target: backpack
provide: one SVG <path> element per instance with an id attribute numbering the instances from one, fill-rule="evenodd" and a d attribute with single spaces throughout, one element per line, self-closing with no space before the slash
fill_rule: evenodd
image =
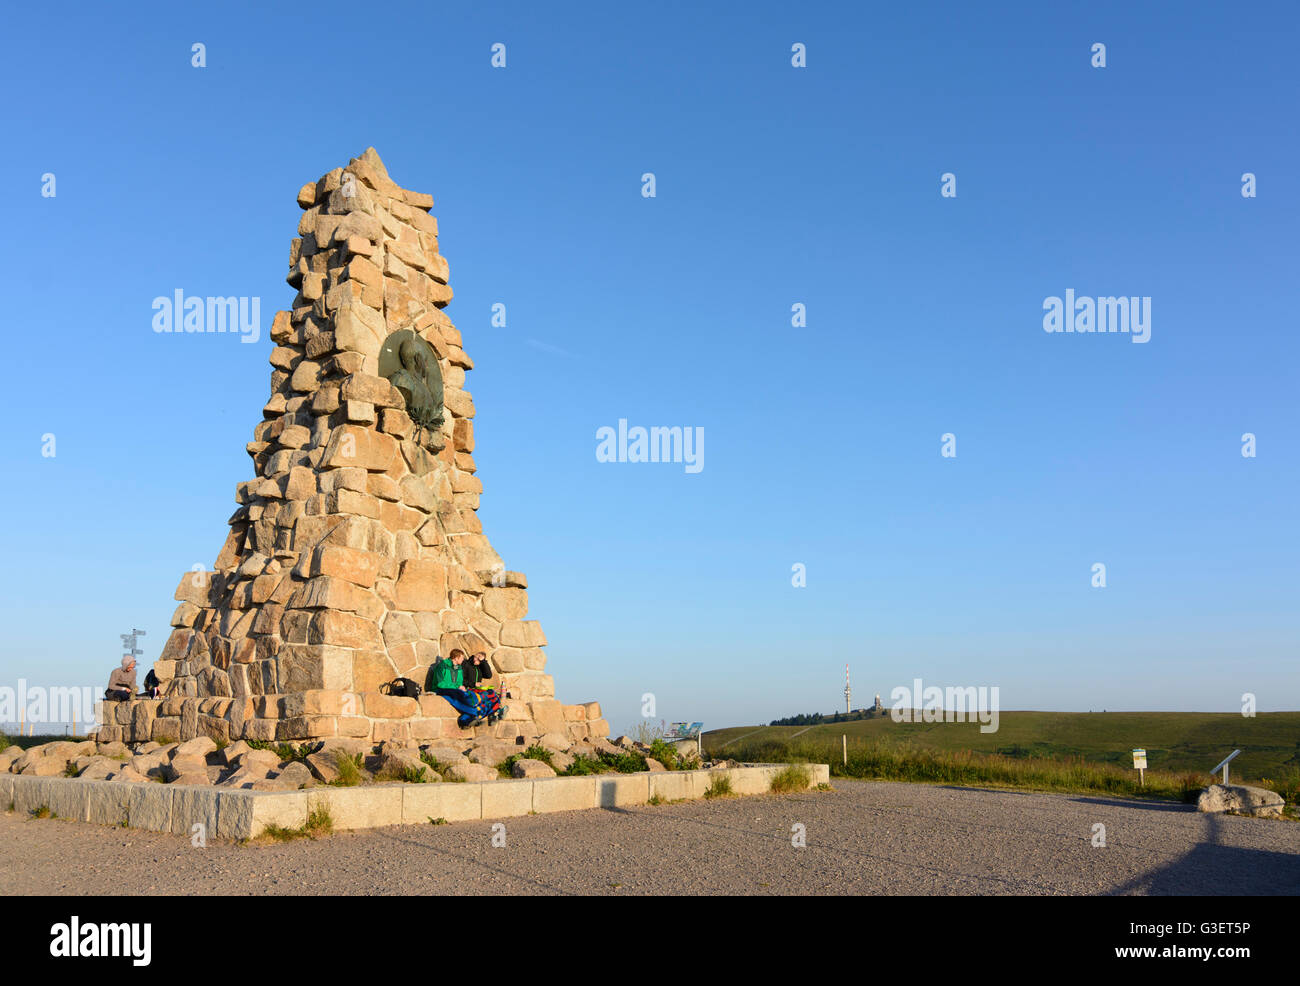
<path id="1" fill-rule="evenodd" d="M 399 677 L 381 687 L 380 692 L 393 696 L 418 699 L 422 693 L 422 688 L 418 683 L 409 678 Z"/>

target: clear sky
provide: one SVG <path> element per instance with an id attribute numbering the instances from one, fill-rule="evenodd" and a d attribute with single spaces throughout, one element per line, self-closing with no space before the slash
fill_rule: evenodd
<path id="1" fill-rule="evenodd" d="M 525 571 L 562 700 L 601 700 L 616 732 L 630 727 L 653 692 L 658 717 L 728 725 L 841 706 L 844 663 L 852 665 L 856 707 L 920 676 L 928 685 L 998 685 L 1003 708 L 1236 710 L 1250 691 L 1263 711 L 1300 707 L 1297 660 L 1297 234 L 1300 206 L 1298 9 L 1294 3 L 738 4 L 357 4 L 45 4 L 10 9 L 1 43 L 8 231 L 3 240 L 5 382 L 1 684 L 105 685 L 123 632 L 139 626 L 147 663 L 164 643 L 181 573 L 214 562 L 251 461 L 243 451 L 269 392 L 270 317 L 294 297 L 284 279 L 299 187 L 374 145 L 400 185 L 433 194 L 456 297 L 448 309 L 471 355 L 482 523 L 509 568 Z M 153 333 L 151 300 L 174 293 L 260 297 L 262 339 Z M 1150 297 L 1152 338 L 1043 332 L 1043 300 L 1066 293 Z M 598 462 L 596 430 L 619 423 L 704 429 L 704 465 Z M 1242 197 L 1244 172 L 1256 174 L 1257 197 Z M 956 175 L 956 198 L 941 196 L 943 174 Z M 192 44 L 206 45 L 206 67 L 192 67 Z M 491 66 L 493 44 L 506 45 L 506 67 Z M 943 434 L 956 435 L 956 457 L 941 456 Z"/>

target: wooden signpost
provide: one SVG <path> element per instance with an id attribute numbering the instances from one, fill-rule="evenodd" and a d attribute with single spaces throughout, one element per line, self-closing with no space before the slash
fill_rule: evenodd
<path id="1" fill-rule="evenodd" d="M 1136 748 L 1132 750 L 1134 765 L 1134 769 L 1138 769 L 1140 774 L 1140 784 L 1144 787 L 1144 772 L 1147 767 L 1146 749 Z"/>

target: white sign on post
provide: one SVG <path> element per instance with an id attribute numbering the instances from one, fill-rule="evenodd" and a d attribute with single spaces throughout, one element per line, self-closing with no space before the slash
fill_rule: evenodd
<path id="1" fill-rule="evenodd" d="M 1140 781 L 1140 785 L 1144 787 L 1144 772 L 1147 767 L 1147 760 L 1145 748 L 1136 748 L 1132 750 L 1134 765 L 1134 769 L 1139 769 Z"/>

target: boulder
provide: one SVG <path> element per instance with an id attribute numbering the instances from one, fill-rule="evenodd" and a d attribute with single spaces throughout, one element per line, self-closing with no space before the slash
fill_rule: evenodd
<path id="1" fill-rule="evenodd" d="M 223 749 L 218 751 L 223 763 L 229 766 L 235 766 L 234 761 L 240 756 L 248 752 L 252 749 L 246 741 L 239 740 L 228 745 Z"/>
<path id="2" fill-rule="evenodd" d="M 172 759 L 181 758 L 196 758 L 200 759 L 217 750 L 217 743 L 207 735 L 199 736 L 179 744 L 171 752 Z"/>
<path id="3" fill-rule="evenodd" d="M 314 777 L 323 784 L 332 783 L 339 778 L 338 763 L 341 756 L 353 757 L 367 754 L 371 748 L 371 744 L 361 740 L 346 738 L 331 738 L 324 741 L 320 750 L 308 755 L 306 759 L 306 765 Z"/>
<path id="4" fill-rule="evenodd" d="M 79 777 L 86 780 L 106 780 L 111 778 L 113 774 L 122 769 L 123 765 L 121 761 L 106 757 L 97 757 L 80 770 Z"/>
<path id="5" fill-rule="evenodd" d="M 89 750 L 85 748 L 87 744 L 70 741 L 54 741 L 32 749 L 39 749 L 42 756 L 59 756 L 66 760 L 70 760 L 87 752 L 94 752 L 95 746 L 94 741 L 89 741 Z"/>
<path id="6" fill-rule="evenodd" d="M 17 755 L 11 759 L 10 771 L 14 773 L 21 773 L 30 764 L 42 756 L 42 746 L 36 746 L 23 751 L 15 747 L 10 748 L 8 752 L 12 753 L 17 750 Z"/>
<path id="7" fill-rule="evenodd" d="M 467 760 L 465 753 L 469 746 L 460 747 L 443 744 L 437 745 L 430 744 L 420 747 L 423 751 L 427 752 L 441 763 L 452 763 L 463 760 Z"/>
<path id="8" fill-rule="evenodd" d="M 480 741 L 475 743 L 468 754 L 469 760 L 475 763 L 494 768 L 508 757 L 521 751 L 517 744 L 494 741 Z"/>
<path id="9" fill-rule="evenodd" d="M 471 762 L 463 757 L 462 761 L 452 763 L 447 772 L 448 777 L 454 780 L 472 782 L 496 781 L 499 776 L 495 767 Z"/>
<path id="10" fill-rule="evenodd" d="M 574 744 L 568 737 L 557 733 L 547 733 L 539 737 L 538 744 L 543 747 L 554 752 L 563 752 L 568 750 Z"/>
<path id="11" fill-rule="evenodd" d="M 314 778 L 324 784 L 330 784 L 337 780 L 339 775 L 335 755 L 319 753 L 309 754 L 306 758 L 306 765 Z"/>
<path id="12" fill-rule="evenodd" d="M 1279 818 L 1283 816 L 1284 799 L 1278 794 L 1270 790 L 1250 786 L 1213 784 L 1202 791 L 1197 801 L 1197 811 L 1209 813 L 1226 812 L 1258 817 Z"/>
<path id="13" fill-rule="evenodd" d="M 170 783 L 183 786 L 210 786 L 212 782 L 206 770 L 190 770 L 176 776 Z"/>
<path id="14" fill-rule="evenodd" d="M 125 744 L 120 742 L 97 743 L 97 752 L 102 756 L 124 761 L 130 758 L 131 752 Z"/>
<path id="15" fill-rule="evenodd" d="M 670 744 L 671 748 L 680 756 L 698 756 L 699 745 L 697 740 L 693 739 L 687 740 L 680 740 Z"/>
<path id="16" fill-rule="evenodd" d="M 285 766 L 276 779 L 296 790 L 314 784 L 316 779 L 309 767 L 303 763 L 294 760 Z"/>
<path id="17" fill-rule="evenodd" d="M 255 749 L 249 749 L 228 763 L 238 770 L 249 768 L 256 770 L 261 770 L 263 775 L 272 770 L 278 770 L 281 762 L 279 755 L 269 750 Z"/>
<path id="18" fill-rule="evenodd" d="M 222 787 L 247 788 L 253 788 L 254 783 L 263 782 L 274 776 L 278 777 L 279 771 L 265 766 L 259 761 L 240 767 L 232 773 L 222 779 L 220 783 Z M 269 789 L 281 789 L 277 786 Z"/>
<path id="19" fill-rule="evenodd" d="M 207 784 L 207 764 L 202 756 L 175 756 L 162 767 L 163 778 L 170 783 L 177 783 L 182 776 L 201 774 L 205 777 L 203 783 Z"/>
<path id="20" fill-rule="evenodd" d="M 120 767 L 120 769 L 114 772 L 109 779 L 114 782 L 127 782 L 142 783 L 148 781 L 147 777 L 139 772 L 128 764 Z"/>
<path id="21" fill-rule="evenodd" d="M 48 777 L 63 776 L 66 772 L 69 762 L 66 757 L 54 755 L 50 756 L 41 756 L 30 760 L 21 772 L 25 776 Z"/>
<path id="22" fill-rule="evenodd" d="M 423 772 L 426 779 L 440 778 L 434 770 L 422 761 L 417 750 L 385 744 L 379 754 L 367 759 L 367 765 L 379 780 L 402 780 L 407 771 Z"/>
<path id="23" fill-rule="evenodd" d="M 555 770 L 542 761 L 528 758 L 522 758 L 511 764 L 511 775 L 516 778 L 544 778 L 557 776 Z"/>
<path id="24" fill-rule="evenodd" d="M 128 766 L 137 773 L 149 778 L 156 777 L 164 779 L 164 766 L 170 762 L 166 754 L 160 751 L 155 751 L 148 754 L 138 754 L 130 760 Z"/>
<path id="25" fill-rule="evenodd" d="M 370 753 L 373 747 L 370 742 L 358 739 L 345 737 L 327 738 L 322 743 L 318 753 L 333 753 L 341 751 L 354 755 L 358 753 L 365 755 Z"/>

